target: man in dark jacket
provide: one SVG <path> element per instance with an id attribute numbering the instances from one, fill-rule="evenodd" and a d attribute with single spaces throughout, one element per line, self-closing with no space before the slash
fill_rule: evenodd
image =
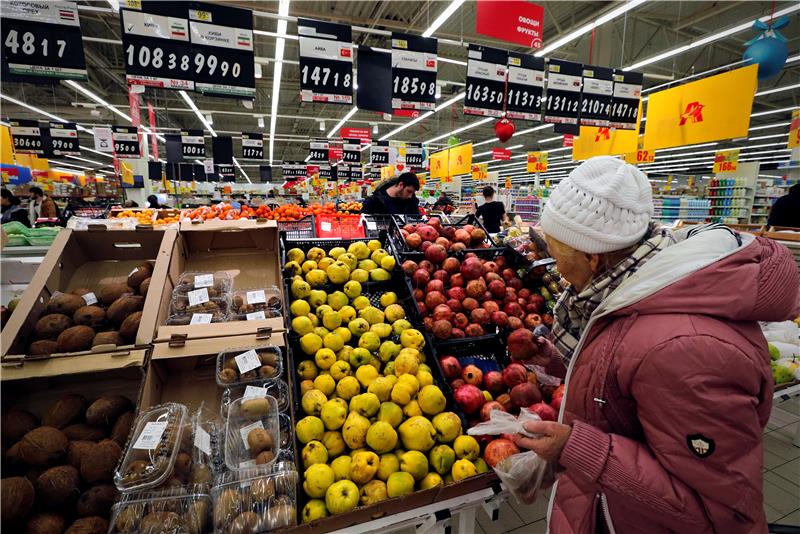
<path id="1" fill-rule="evenodd" d="M 406 172 L 378 187 L 374 193 L 364 201 L 361 212 L 365 214 L 419 214 L 419 201 L 415 194 L 420 188 L 419 180 L 413 172 Z"/>
<path id="2" fill-rule="evenodd" d="M 30 227 L 29 217 L 27 211 L 21 207 L 21 201 L 7 189 L 3 188 L 2 191 L 2 199 L 0 203 L 2 207 L 2 223 L 4 224 L 12 221 L 16 221 L 21 223 L 28 227 Z"/>
<path id="3" fill-rule="evenodd" d="M 788 194 L 781 197 L 774 203 L 771 209 L 768 221 L 768 226 L 796 227 L 800 227 L 800 183 L 791 186 Z"/>

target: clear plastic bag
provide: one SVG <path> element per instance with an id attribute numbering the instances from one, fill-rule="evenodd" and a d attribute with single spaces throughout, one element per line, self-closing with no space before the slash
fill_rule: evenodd
<path id="1" fill-rule="evenodd" d="M 172 488 L 171 492 L 164 492 L 156 495 L 144 494 L 126 495 L 112 508 L 109 534 L 184 534 L 205 532 L 209 529 L 212 504 L 209 494 L 188 494 L 180 488 Z"/>
<path id="2" fill-rule="evenodd" d="M 273 469 L 257 468 L 236 472 L 228 472 L 221 479 L 219 484 L 212 489 L 214 534 L 222 534 L 236 532 L 262 533 L 295 526 L 297 514 L 297 473 L 292 465 L 284 464 L 280 465 L 276 464 Z"/>
<path id="3" fill-rule="evenodd" d="M 550 486 L 554 478 L 554 467 L 532 451 L 524 451 L 507 457 L 496 464 L 494 469 L 500 480 L 520 502 L 530 504 L 535 501 L 540 490 Z M 485 435 L 518 434 L 528 437 L 534 438 L 538 436 L 530 433 L 522 426 L 525 422 L 542 420 L 536 415 L 523 407 L 518 417 L 500 410 L 491 410 L 490 419 L 467 430 L 469 435 Z"/>

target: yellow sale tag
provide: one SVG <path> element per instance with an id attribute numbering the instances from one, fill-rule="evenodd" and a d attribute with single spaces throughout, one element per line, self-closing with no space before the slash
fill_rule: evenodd
<path id="1" fill-rule="evenodd" d="M 790 126 L 790 132 L 788 144 L 788 148 L 792 149 L 800 146 L 800 109 L 798 109 L 793 111 Z"/>
<path id="2" fill-rule="evenodd" d="M 739 149 L 734 150 L 718 151 L 715 154 L 713 169 L 713 173 L 730 172 L 735 172 L 738 168 Z"/>
<path id="3" fill-rule="evenodd" d="M 623 156 L 625 161 L 630 164 L 647 163 L 651 163 L 655 161 L 655 150 L 647 150 L 643 149 L 643 136 L 640 136 L 638 142 L 638 150 L 634 152 L 628 153 Z"/>
<path id="4" fill-rule="evenodd" d="M 645 137 L 645 148 L 649 150 L 695 144 L 706 142 L 743 137 L 748 135 L 753 100 L 757 85 L 758 65 L 755 64 L 651 94 L 649 98 Z"/>
<path id="5" fill-rule="evenodd" d="M 528 152 L 527 157 L 527 172 L 532 173 L 540 173 L 547 172 L 548 168 L 548 153 L 544 151 L 540 151 L 536 152 Z"/>

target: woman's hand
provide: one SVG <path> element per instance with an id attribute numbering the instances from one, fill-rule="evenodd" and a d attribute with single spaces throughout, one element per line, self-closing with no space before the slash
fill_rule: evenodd
<path id="1" fill-rule="evenodd" d="M 531 450 L 550 463 L 557 464 L 563 449 L 570 436 L 572 430 L 572 426 L 550 421 L 529 421 L 523 424 L 525 430 L 533 434 L 540 434 L 539 438 L 531 438 L 525 437 L 519 434 L 515 435 L 515 442 L 519 447 Z"/>

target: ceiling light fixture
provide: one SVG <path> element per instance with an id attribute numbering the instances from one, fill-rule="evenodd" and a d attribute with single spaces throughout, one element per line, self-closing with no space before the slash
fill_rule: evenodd
<path id="1" fill-rule="evenodd" d="M 98 165 L 104 165 L 104 163 L 89 159 L 77 156 L 71 155 L 67 155 L 66 157 L 68 158 L 86 162 Z"/>
<path id="2" fill-rule="evenodd" d="M 64 83 L 82 93 L 86 96 L 105 107 L 122 118 L 129 122 L 132 122 L 131 117 L 124 113 L 90 90 L 84 87 L 72 80 L 66 80 Z"/>
<path id="3" fill-rule="evenodd" d="M 800 83 L 797 84 L 775 88 L 757 92 L 754 96 L 762 96 L 772 94 L 789 90 L 796 89 L 800 88 Z"/>
<path id="4" fill-rule="evenodd" d="M 379 133 L 379 128 L 378 124 L 374 124 L 372 128 L 372 133 L 376 135 Z"/>
<path id="5" fill-rule="evenodd" d="M 248 175 L 244 170 L 235 157 L 232 158 L 232 159 L 234 163 L 239 169 L 246 179 L 247 179 L 248 183 L 252 184 L 252 182 Z"/>
<path id="6" fill-rule="evenodd" d="M 357 106 L 354 106 L 331 130 L 327 135 L 328 138 L 331 138 L 344 124 L 348 120 L 355 114 L 358 110 Z"/>
<path id="7" fill-rule="evenodd" d="M 192 110 L 201 122 L 210 133 L 214 137 L 218 137 L 215 131 L 204 115 L 200 111 L 190 96 L 183 89 L 178 92 L 183 99 Z"/>
<path id="8" fill-rule="evenodd" d="M 495 117 L 487 117 L 480 120 L 466 125 L 462 127 L 453 130 L 447 133 L 438 136 L 428 140 L 424 143 L 431 143 L 448 137 L 456 134 L 476 127 L 487 123 L 495 120 Z"/>
<path id="9" fill-rule="evenodd" d="M 464 2 L 464 0 L 452 0 L 449 6 L 438 16 L 427 30 L 423 32 L 422 37 L 429 37 L 455 12 Z"/>
<path id="10" fill-rule="evenodd" d="M 277 34 L 274 58 L 274 69 L 271 108 L 270 125 L 269 156 L 270 165 L 274 160 L 274 141 L 276 130 L 276 125 L 280 92 L 284 51 L 285 47 L 285 38 L 287 26 L 286 16 L 288 16 L 290 0 L 280 0 L 279 5 L 279 14 L 282 18 L 277 21 Z"/>
<path id="11" fill-rule="evenodd" d="M 265 122 L 263 116 L 259 116 L 257 119 L 257 124 L 260 129 L 263 129 L 265 126 Z"/>

